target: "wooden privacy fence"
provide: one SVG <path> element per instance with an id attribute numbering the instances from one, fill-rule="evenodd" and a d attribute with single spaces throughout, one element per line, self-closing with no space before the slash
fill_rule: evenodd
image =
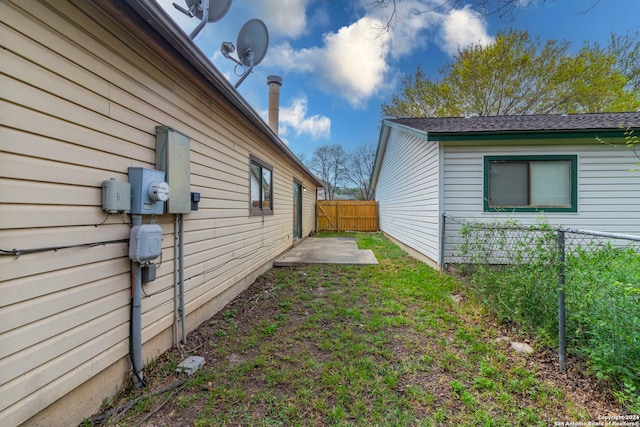
<path id="1" fill-rule="evenodd" d="M 378 231 L 377 208 L 377 203 L 374 201 L 331 200 L 319 200 L 317 203 L 317 231 L 354 231 L 373 232 Z"/>

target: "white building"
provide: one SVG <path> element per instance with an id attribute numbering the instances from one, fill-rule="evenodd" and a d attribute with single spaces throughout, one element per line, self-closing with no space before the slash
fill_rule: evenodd
<path id="1" fill-rule="evenodd" d="M 441 249 L 442 214 L 481 221 L 517 219 L 524 224 L 533 224 L 541 214 L 551 224 L 614 233 L 640 235 L 640 172 L 635 171 L 639 160 L 631 149 L 625 146 L 625 128 L 640 130 L 640 112 L 563 115 L 396 119 L 383 121 L 372 182 L 379 206 L 380 229 L 407 249 L 435 265 L 440 263 Z"/>

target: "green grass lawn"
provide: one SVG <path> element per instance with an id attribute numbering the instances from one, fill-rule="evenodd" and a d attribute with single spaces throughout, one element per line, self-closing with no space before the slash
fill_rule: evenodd
<path id="1" fill-rule="evenodd" d="M 578 394 L 570 374 L 557 375 L 541 348 L 533 356 L 513 352 L 507 343 L 495 339 L 505 333 L 494 317 L 464 296 L 459 282 L 414 259 L 379 234 L 354 234 L 361 249 L 373 249 L 380 265 L 355 266 L 315 265 L 272 269 L 257 279 L 253 286 L 190 335 L 185 351 L 172 350 L 144 369 L 149 386 L 142 390 L 127 390 L 105 405 L 106 425 L 124 425 L 265 426 L 328 425 L 397 426 L 511 426 L 552 425 L 556 422 L 597 420 L 598 415 L 621 413 L 619 407 L 580 378 L 581 390 Z M 179 361 L 190 354 L 205 356 L 205 367 L 181 384 L 173 370 Z M 173 383 L 166 392 L 138 400 L 129 410 L 107 413 L 127 401 Z M 85 424 L 103 422 L 103 418 L 95 418 Z"/>

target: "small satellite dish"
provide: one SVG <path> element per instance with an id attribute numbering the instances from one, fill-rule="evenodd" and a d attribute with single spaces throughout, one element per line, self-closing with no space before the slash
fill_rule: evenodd
<path id="1" fill-rule="evenodd" d="M 251 19 L 244 24 L 239 33 L 237 40 L 238 60 L 229 55 L 236 50 L 235 46 L 230 42 L 223 42 L 220 50 L 225 57 L 232 60 L 239 66 L 245 68 L 243 73 L 238 75 L 242 76 L 235 86 L 236 89 L 252 71 L 254 67 L 260 63 L 264 58 L 268 49 L 269 39 L 268 30 L 264 22 L 258 19 Z"/>
<path id="2" fill-rule="evenodd" d="M 253 19 L 246 22 L 240 30 L 237 40 L 237 47 L 239 58 L 243 65 L 250 66 L 248 52 L 253 50 L 253 65 L 255 66 L 259 64 L 264 58 L 268 49 L 269 37 L 267 28 L 263 21 L 257 19 Z"/>
<path id="3" fill-rule="evenodd" d="M 201 20 L 197 27 L 193 30 L 189 37 L 193 40 L 206 24 L 218 21 L 224 17 L 230 8 L 232 0 L 185 0 L 188 10 L 173 2 L 174 7 L 189 17 L 196 17 Z"/>

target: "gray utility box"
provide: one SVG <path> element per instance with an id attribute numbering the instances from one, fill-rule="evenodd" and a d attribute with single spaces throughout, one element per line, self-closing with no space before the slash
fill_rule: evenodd
<path id="1" fill-rule="evenodd" d="M 129 182 L 131 185 L 131 205 L 130 214 L 163 214 L 165 201 L 157 200 L 153 200 L 150 195 L 149 187 L 153 184 L 164 183 L 165 179 L 165 172 L 161 171 L 137 167 L 128 167 Z"/>
<path id="2" fill-rule="evenodd" d="M 173 214 L 187 213 L 191 213 L 190 167 L 190 138 L 168 126 L 156 126 L 156 169 L 161 170 L 166 172 L 166 180 L 171 190 L 171 196 L 167 202 L 165 212 Z"/>
<path id="3" fill-rule="evenodd" d="M 130 233 L 129 252 L 129 258 L 136 262 L 141 263 L 155 259 L 161 255 L 162 245 L 162 230 L 160 226 L 156 224 L 146 224 L 133 226 Z"/>
<path id="4" fill-rule="evenodd" d="M 131 204 L 131 187 L 129 183 L 123 182 L 119 182 L 114 178 L 112 178 L 103 182 L 102 189 L 102 208 L 110 214 L 122 212 L 127 214 L 130 210 Z"/>

